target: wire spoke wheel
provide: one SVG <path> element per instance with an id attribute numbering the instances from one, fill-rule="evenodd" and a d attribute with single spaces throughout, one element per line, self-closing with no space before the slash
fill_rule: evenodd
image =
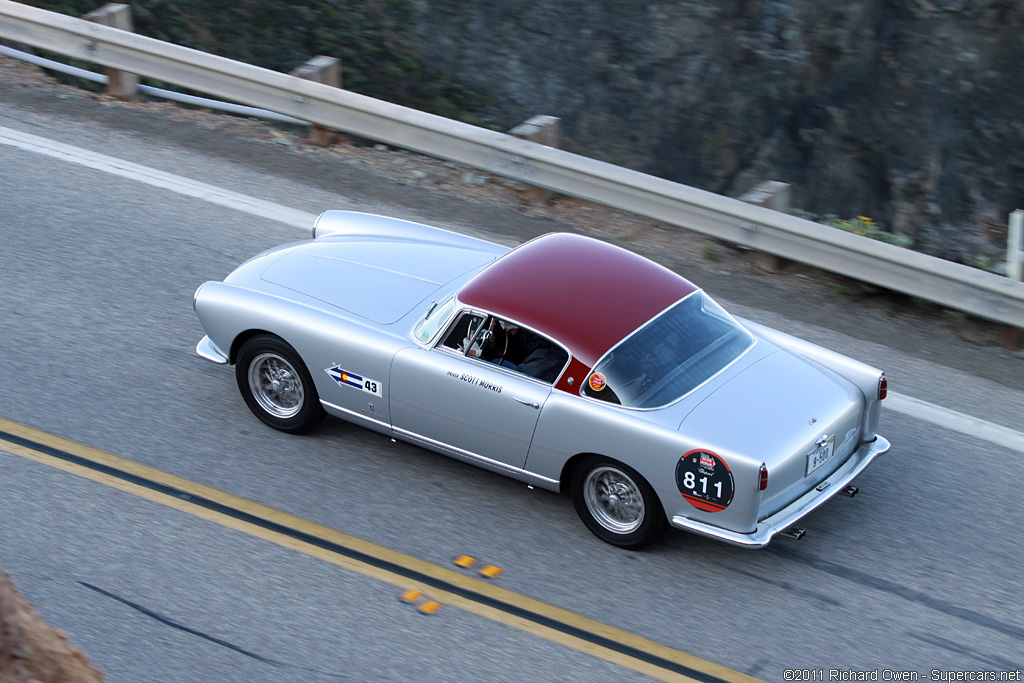
<path id="1" fill-rule="evenodd" d="M 631 467 L 608 457 L 592 454 L 584 457 L 574 464 L 570 477 L 570 490 L 574 507 L 586 527 L 599 538 L 613 545 L 634 550 L 647 546 L 661 535 L 666 525 L 666 517 L 658 496 L 644 477 Z"/>
<path id="2" fill-rule="evenodd" d="M 311 430 L 322 418 L 324 414 L 315 386 L 303 361 L 292 347 L 279 337 L 268 335 L 258 335 L 246 341 L 239 350 L 235 368 L 238 387 L 249 409 L 263 422 L 276 429 L 291 433 L 301 433 Z"/>
<path id="3" fill-rule="evenodd" d="M 584 495 L 588 510 L 601 525 L 614 533 L 627 534 L 636 530 L 642 523 L 645 512 L 643 497 L 638 487 L 631 478 L 621 471 L 612 467 L 606 466 L 592 469 L 584 483 Z"/>
<path id="4" fill-rule="evenodd" d="M 297 414 L 302 408 L 304 397 L 303 385 L 296 370 L 287 360 L 273 353 L 262 353 L 249 364 L 249 385 L 254 397 L 261 407 L 269 413 L 280 418 L 290 418 Z"/>

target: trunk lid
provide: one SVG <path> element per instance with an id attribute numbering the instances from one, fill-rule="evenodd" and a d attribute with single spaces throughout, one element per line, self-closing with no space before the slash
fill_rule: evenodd
<path id="1" fill-rule="evenodd" d="M 738 454 L 764 462 L 768 469 L 768 488 L 762 492 L 759 519 L 772 514 L 815 486 L 838 468 L 857 448 L 864 401 L 860 391 L 852 384 L 834 373 L 780 349 L 752 364 L 710 394 L 686 416 L 679 428 L 683 433 L 705 439 L 726 453 Z"/>

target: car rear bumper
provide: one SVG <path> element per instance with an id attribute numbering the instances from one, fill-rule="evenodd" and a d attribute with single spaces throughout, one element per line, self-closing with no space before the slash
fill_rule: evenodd
<path id="1" fill-rule="evenodd" d="M 752 533 L 740 533 L 700 522 L 678 515 L 671 519 L 672 526 L 746 548 L 762 548 L 769 544 L 773 537 L 789 527 L 840 492 L 867 468 L 869 464 L 889 450 L 891 444 L 884 438 L 878 435 L 874 441 L 863 444 L 853 456 L 838 470 L 812 490 L 769 517 L 759 522 Z"/>
<path id="2" fill-rule="evenodd" d="M 229 361 L 227 355 L 220 350 L 212 341 L 208 336 L 204 336 L 198 343 L 196 347 L 196 353 L 203 358 L 218 364 L 225 364 Z"/>

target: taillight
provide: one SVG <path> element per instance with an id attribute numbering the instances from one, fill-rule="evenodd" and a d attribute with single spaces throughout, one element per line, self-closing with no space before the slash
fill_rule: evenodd
<path id="1" fill-rule="evenodd" d="M 759 477 L 759 490 L 762 491 L 766 490 L 768 483 L 768 470 L 765 464 L 763 463 L 760 468 Z"/>
<path id="2" fill-rule="evenodd" d="M 886 398 L 887 394 L 887 380 L 883 372 L 879 380 L 878 389 L 878 400 L 882 400 Z"/>

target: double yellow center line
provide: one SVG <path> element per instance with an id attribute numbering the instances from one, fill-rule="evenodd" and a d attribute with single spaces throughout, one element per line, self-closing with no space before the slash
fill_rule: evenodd
<path id="1" fill-rule="evenodd" d="M 295 516 L 42 431 L 0 418 L 0 450 L 73 474 L 277 544 L 404 589 L 413 588 L 430 593 L 431 597 L 444 603 L 664 681 L 698 681 L 702 683 L 757 683 L 757 679 L 537 600 Z"/>

